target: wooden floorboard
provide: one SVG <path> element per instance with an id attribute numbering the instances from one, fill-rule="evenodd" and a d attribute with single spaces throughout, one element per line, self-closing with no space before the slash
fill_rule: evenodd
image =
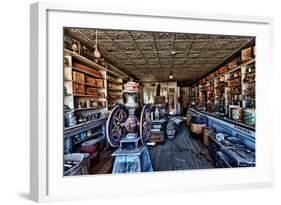
<path id="1" fill-rule="evenodd" d="M 166 140 L 164 145 L 160 144 L 153 146 L 148 146 L 148 149 L 154 172 L 155 171 L 183 170 L 196 169 L 201 169 L 214 168 L 212 160 L 207 149 L 199 138 L 193 138 L 188 127 L 184 123 L 177 129 L 176 137 L 172 140 Z M 91 174 L 106 174 L 112 172 L 113 160 L 111 156 L 113 150 L 109 149 L 100 153 L 99 163 L 91 169 Z"/>
<path id="2" fill-rule="evenodd" d="M 195 137 L 193 138 L 188 128 L 183 123 L 178 129 L 175 139 L 171 140 L 166 140 L 165 144 L 163 145 L 149 146 L 148 148 L 151 158 L 152 164 L 153 164 L 154 171 L 183 170 L 194 169 L 199 169 L 214 168 L 213 164 L 208 152 L 207 147 L 205 147 L 200 139 Z"/>

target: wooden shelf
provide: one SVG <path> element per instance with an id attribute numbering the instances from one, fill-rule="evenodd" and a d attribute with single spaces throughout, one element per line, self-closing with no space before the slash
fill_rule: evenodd
<path id="1" fill-rule="evenodd" d="M 100 87 L 93 84 L 86 83 L 76 82 L 78 81 L 67 80 L 63 80 L 66 82 L 70 82 L 79 84 L 89 86 L 94 87 L 98 89 L 107 89 L 104 87 Z"/>
<path id="2" fill-rule="evenodd" d="M 124 84 L 121 82 L 119 82 L 107 79 L 107 81 L 114 84 L 119 85 Z"/>
<path id="3" fill-rule="evenodd" d="M 101 79 L 105 80 L 104 79 L 104 78 L 100 76 L 98 76 L 92 73 L 82 70 L 72 66 L 68 66 L 70 67 L 74 70 L 81 72 L 87 75 L 89 75 L 96 78 Z"/>
<path id="4" fill-rule="evenodd" d="M 87 121 L 79 124 L 77 124 L 71 127 L 66 127 L 65 126 L 64 131 L 68 131 L 73 129 L 82 127 L 86 125 L 90 125 L 94 123 L 96 123 L 100 121 L 106 120 L 108 118 L 106 117 L 100 117 L 99 119 Z"/>
<path id="5" fill-rule="evenodd" d="M 230 85 L 232 86 L 226 86 L 229 87 L 234 87 L 241 86 L 241 83 L 237 83 L 239 84 Z"/>
<path id="6" fill-rule="evenodd" d="M 119 89 L 115 89 L 107 88 L 109 91 L 116 92 L 121 92 L 123 91 Z"/>
<path id="7" fill-rule="evenodd" d="M 106 106 L 97 106 L 97 107 L 83 108 L 75 108 L 71 110 L 78 111 L 88 110 L 101 109 L 106 108 Z"/>
<path id="8" fill-rule="evenodd" d="M 254 73 L 257 71 L 254 70 L 249 72 L 244 73 L 244 75 L 256 74 Z"/>
<path id="9" fill-rule="evenodd" d="M 71 51 L 67 49 L 64 49 L 64 53 L 72 56 L 78 60 L 84 63 L 88 66 L 94 69 L 101 71 L 107 71 L 109 70 L 104 67 L 98 64 L 97 64 L 90 60 L 80 55 L 75 52 Z"/>
<path id="10" fill-rule="evenodd" d="M 250 64 L 254 62 L 255 62 L 255 58 L 253 58 L 247 61 L 242 63 L 236 67 L 226 72 L 221 74 L 214 78 L 215 79 L 219 78 L 225 75 L 233 72 L 239 69 L 243 66 L 249 65 Z"/>
<path id="11" fill-rule="evenodd" d="M 245 83 L 255 83 L 257 81 L 244 81 L 246 82 L 242 82 Z"/>
<path id="12" fill-rule="evenodd" d="M 78 142 L 73 143 L 73 146 L 75 146 L 90 139 L 91 138 L 92 138 L 97 135 L 99 134 L 103 134 L 103 132 L 102 131 L 98 131 L 92 134 L 93 135 L 88 136 L 83 139 L 78 141 Z"/>
<path id="13" fill-rule="evenodd" d="M 226 80 L 228 81 L 233 80 L 239 78 L 241 78 L 241 75 L 240 75 L 236 77 L 233 77 Z"/>
<path id="14" fill-rule="evenodd" d="M 79 94 L 66 94 L 63 96 L 67 96 L 82 97 L 96 98 L 103 99 L 107 99 L 105 97 L 93 96 L 93 95 Z"/>

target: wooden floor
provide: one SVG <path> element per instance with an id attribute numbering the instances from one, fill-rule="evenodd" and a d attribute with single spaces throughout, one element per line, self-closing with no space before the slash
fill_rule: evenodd
<path id="1" fill-rule="evenodd" d="M 149 146 L 148 148 L 154 171 L 161 171 L 178 170 L 197 169 L 201 169 L 214 168 L 213 163 L 212 165 L 212 160 L 207 149 L 203 144 L 201 140 L 192 138 L 189 128 L 188 129 L 184 123 L 178 129 L 176 136 L 173 140 L 166 140 L 164 145 Z"/>
<path id="2" fill-rule="evenodd" d="M 171 140 L 166 140 L 163 145 L 159 144 L 152 146 L 148 146 L 150 157 L 154 171 L 184 170 L 193 169 L 201 169 L 214 168 L 207 148 L 203 145 L 201 140 L 192 138 L 189 130 L 184 123 L 178 129 L 175 139 Z M 112 172 L 113 161 L 111 155 L 113 151 L 112 149 L 108 149 L 100 153 L 99 163 L 91 169 L 90 174 L 106 174 Z"/>

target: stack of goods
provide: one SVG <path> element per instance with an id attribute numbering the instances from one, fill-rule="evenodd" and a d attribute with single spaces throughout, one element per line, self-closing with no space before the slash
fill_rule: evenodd
<path id="1" fill-rule="evenodd" d="M 79 72 L 73 71 L 72 73 L 73 77 L 73 81 L 81 84 L 84 84 L 84 74 Z"/>
<path id="2" fill-rule="evenodd" d="M 83 72 L 88 73 L 96 77 L 101 78 L 102 78 L 102 76 L 100 72 L 96 70 L 95 70 L 92 68 L 86 66 L 79 63 L 73 62 L 73 67 L 74 67 L 82 71 Z"/>
<path id="3" fill-rule="evenodd" d="M 85 94 L 85 86 L 82 84 L 77 83 L 73 83 L 73 86 L 74 94 Z"/>

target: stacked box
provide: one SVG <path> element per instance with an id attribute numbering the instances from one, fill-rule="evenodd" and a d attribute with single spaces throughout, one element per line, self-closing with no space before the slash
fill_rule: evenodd
<path id="1" fill-rule="evenodd" d="M 229 71 L 230 70 L 237 67 L 237 60 L 235 59 L 231 61 L 230 61 L 227 66 L 228 66 Z"/>
<path id="2" fill-rule="evenodd" d="M 84 85 L 76 83 L 73 83 L 73 86 L 74 94 L 85 94 L 85 89 Z"/>
<path id="3" fill-rule="evenodd" d="M 98 71 L 94 69 L 78 63 L 73 62 L 73 67 L 74 67 L 81 70 L 82 71 L 87 72 L 97 77 L 102 77 L 101 73 Z"/>
<path id="4" fill-rule="evenodd" d="M 73 81 L 79 83 L 83 84 L 84 82 L 84 74 L 79 72 L 74 71 L 72 72 L 73 76 Z"/>
<path id="5" fill-rule="evenodd" d="M 86 94 L 91 95 L 97 95 L 97 89 L 92 87 L 86 87 Z"/>
<path id="6" fill-rule="evenodd" d="M 241 56 L 242 62 L 249 60 L 252 58 L 252 47 L 248 47 L 250 48 L 244 49 L 241 51 Z"/>
<path id="7" fill-rule="evenodd" d="M 91 77 L 85 76 L 85 83 L 96 85 L 96 79 Z"/>

